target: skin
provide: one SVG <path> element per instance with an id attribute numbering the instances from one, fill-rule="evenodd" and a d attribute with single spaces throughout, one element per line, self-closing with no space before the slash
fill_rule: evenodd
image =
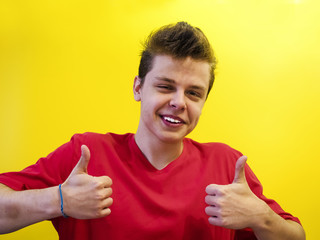
<path id="1" fill-rule="evenodd" d="M 139 147 L 153 166 L 157 169 L 162 169 L 179 156 L 183 149 L 183 138 L 194 129 L 198 122 L 205 102 L 209 83 L 209 64 L 202 61 L 197 61 L 191 58 L 179 59 L 161 55 L 154 58 L 153 68 L 146 76 L 143 86 L 139 77 L 135 77 L 133 89 L 135 101 L 141 101 L 141 116 L 135 139 Z M 228 185 L 209 184 L 205 190 L 207 194 L 205 200 L 208 206 L 205 210 L 208 216 L 210 224 L 233 229 L 252 228 L 255 234 L 259 240 L 304 240 L 305 236 L 303 228 L 295 222 L 284 220 L 270 209 L 268 205 L 253 194 L 246 181 L 244 169 L 247 158 L 243 156 L 237 160 L 234 181 Z M 95 177 L 88 175 L 87 168 L 90 158 L 90 150 L 83 144 L 81 157 L 66 181 L 61 185 L 64 198 L 64 212 L 71 217 L 82 219 L 89 219 L 107 216 L 112 213 L 109 208 L 112 204 L 112 181 L 108 176 Z M 58 186 L 39 190 L 15 191 L 1 184 L 0 185 L 0 233 L 10 232 L 43 220 L 61 216 Z"/>
<path id="2" fill-rule="evenodd" d="M 232 229 L 252 228 L 258 240 L 301 240 L 305 239 L 305 234 L 301 225 L 293 221 L 285 220 L 277 214 L 263 201 L 256 196 L 250 189 L 246 180 L 245 173 L 245 165 L 247 160 L 247 156 L 243 156 L 238 159 L 236 163 L 234 181 L 228 185 L 221 185 L 211 184 L 207 186 L 206 191 L 207 195 L 204 201 L 209 205 L 205 210 L 209 218 L 208 220 L 210 224 Z"/>
<path id="3" fill-rule="evenodd" d="M 181 154 L 183 147 L 182 142 L 184 137 L 194 129 L 198 122 L 202 109 L 204 105 L 209 84 L 209 64 L 202 61 L 195 61 L 189 57 L 182 60 L 173 59 L 172 57 L 159 55 L 155 57 L 152 70 L 146 76 L 142 87 L 140 77 L 135 78 L 133 87 L 135 100 L 141 102 L 141 113 L 139 125 L 135 137 L 137 143 L 140 148 L 152 165 L 159 169 L 164 167 L 171 162 Z M 163 154 L 164 150 L 168 154 Z"/>
<path id="4" fill-rule="evenodd" d="M 112 191 L 111 186 L 113 181 L 107 176 L 96 177 L 88 175 L 87 169 L 90 159 L 90 150 L 84 145 L 81 147 L 82 153 L 79 161 L 72 171 L 67 179 L 62 185 L 62 191 L 64 202 L 64 210 L 65 214 L 71 217 L 79 219 L 90 219 L 108 216 L 112 212 L 109 208 L 114 201 L 111 197 Z M 49 219 L 62 216 L 60 209 L 60 198 L 57 186 L 44 189 L 20 191 L 15 191 L 0 183 L 0 234 L 12 232 L 32 224 Z"/>
<path id="5" fill-rule="evenodd" d="M 141 113 L 139 125 L 135 138 L 139 147 L 153 166 L 161 170 L 181 154 L 183 148 L 182 139 L 194 129 L 198 122 L 205 102 L 209 83 L 209 64 L 202 61 L 197 61 L 191 58 L 181 59 L 174 59 L 169 56 L 155 56 L 152 70 L 147 74 L 143 86 L 139 77 L 135 78 L 133 89 L 136 102 L 141 100 Z M 301 240 L 305 239 L 304 229 L 298 223 L 285 220 L 271 210 L 269 206 L 251 191 L 246 181 L 244 169 L 247 158 L 243 156 L 237 160 L 235 174 L 233 183 L 228 185 L 222 185 L 210 184 L 206 189 L 207 195 L 205 199 L 208 206 L 205 210 L 209 217 L 208 222 L 213 225 L 234 229 L 252 228 L 258 240 L 272 240 L 279 239 Z"/>

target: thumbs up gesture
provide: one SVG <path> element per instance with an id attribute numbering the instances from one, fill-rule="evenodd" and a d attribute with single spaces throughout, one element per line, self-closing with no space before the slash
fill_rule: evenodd
<path id="1" fill-rule="evenodd" d="M 206 214 L 209 215 L 209 223 L 213 225 L 224 227 L 232 229 L 254 228 L 257 223 L 261 222 L 261 217 L 269 213 L 270 209 L 266 203 L 260 199 L 252 192 L 247 183 L 245 175 L 245 165 L 247 160 L 247 156 L 241 156 L 236 163 L 234 181 L 228 185 L 209 184 L 206 189 L 207 196 L 205 197 L 205 201 L 209 206 L 205 210 Z"/>
<path id="2" fill-rule="evenodd" d="M 81 219 L 87 219 L 98 218 L 106 216 L 110 214 L 111 212 L 109 208 L 112 204 L 113 201 L 111 197 L 112 191 L 111 186 L 113 181 L 107 176 L 102 176 L 98 177 L 90 176 L 87 172 L 87 167 L 89 163 L 90 159 L 90 152 L 87 146 L 83 145 L 81 147 L 81 155 L 80 159 L 77 164 L 73 169 L 66 181 L 62 185 L 62 191 L 64 206 L 64 213 L 69 216 L 74 218 Z"/>

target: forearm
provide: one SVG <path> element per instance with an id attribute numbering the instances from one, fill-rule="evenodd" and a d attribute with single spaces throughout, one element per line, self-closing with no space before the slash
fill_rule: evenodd
<path id="1" fill-rule="evenodd" d="M 284 219 L 270 209 L 269 213 L 265 216 L 259 224 L 253 228 L 253 230 L 258 240 L 305 240 L 305 234 L 303 229 L 301 225 L 293 221 L 287 220 Z"/>
<path id="2" fill-rule="evenodd" d="M 58 191 L 58 186 L 44 189 L 36 190 L 15 191 L 9 188 L 4 185 L 0 184 L 0 234 L 12 232 L 32 224 L 38 222 L 56 217 L 61 216 L 60 209 L 60 201 Z"/>

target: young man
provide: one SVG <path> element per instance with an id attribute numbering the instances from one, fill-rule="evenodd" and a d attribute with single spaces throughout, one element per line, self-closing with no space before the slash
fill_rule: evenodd
<path id="1" fill-rule="evenodd" d="M 139 75 L 134 80 L 134 99 L 141 102 L 141 116 L 136 134 L 117 135 L 112 133 L 104 134 L 88 133 L 74 135 L 70 141 L 33 165 L 19 172 L 1 174 L 0 180 L 0 233 L 11 232 L 40 221 L 50 219 L 58 232 L 60 239 L 178 239 L 268 239 L 282 239 L 299 240 L 305 239 L 304 232 L 297 218 L 283 211 L 277 203 L 263 196 L 261 185 L 246 163 L 246 157 L 239 152 L 222 143 L 198 143 L 185 137 L 197 124 L 204 104 L 214 81 L 215 59 L 208 40 L 200 30 L 182 22 L 172 25 L 168 25 L 153 33 L 146 42 L 139 69 Z"/>

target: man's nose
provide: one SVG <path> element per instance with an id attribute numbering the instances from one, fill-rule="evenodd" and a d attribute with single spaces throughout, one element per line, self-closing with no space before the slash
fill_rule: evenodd
<path id="1" fill-rule="evenodd" d="M 170 107 L 171 107 L 178 110 L 185 110 L 186 108 L 186 101 L 184 92 L 180 91 L 178 91 L 174 93 L 171 98 L 169 103 Z"/>

